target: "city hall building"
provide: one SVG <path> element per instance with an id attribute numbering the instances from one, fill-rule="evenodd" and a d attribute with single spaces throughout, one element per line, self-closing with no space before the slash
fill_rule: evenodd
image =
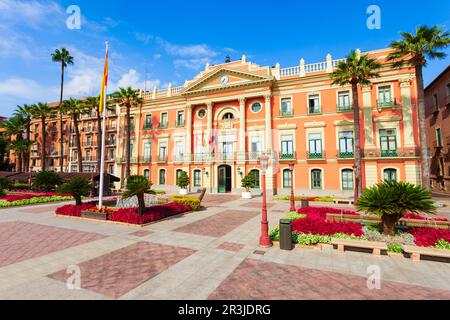
<path id="1" fill-rule="evenodd" d="M 248 174 L 254 174 L 259 189 L 261 176 L 258 158 L 263 153 L 270 156 L 270 165 L 267 174 L 267 187 L 270 193 L 282 194 L 290 191 L 292 178 L 289 164 L 295 164 L 293 184 L 296 194 L 352 196 L 354 187 L 354 126 L 351 87 L 333 86 L 329 76 L 339 62 L 328 55 L 323 63 L 305 64 L 303 58 L 298 65 L 288 68 L 261 66 L 248 61 L 244 55 L 241 60 L 214 66 L 209 65 L 192 80 L 179 87 L 170 86 L 166 89 L 141 92 L 144 101 L 142 105 L 132 108 L 131 173 L 146 176 L 159 188 L 174 188 L 177 176 L 184 170 L 191 178 L 191 191 L 206 187 L 209 192 L 220 193 L 234 192 L 241 189 L 241 179 Z M 368 52 L 369 56 L 378 58 L 383 65 L 379 78 L 371 79 L 372 85 L 359 88 L 361 135 L 363 159 L 363 186 L 368 187 L 388 178 L 420 184 L 420 160 L 415 71 L 408 67 L 393 69 L 385 60 L 390 50 L 386 49 Z M 125 175 L 125 146 L 126 128 L 125 108 L 118 107 L 115 158 L 114 172 L 123 182 Z"/>

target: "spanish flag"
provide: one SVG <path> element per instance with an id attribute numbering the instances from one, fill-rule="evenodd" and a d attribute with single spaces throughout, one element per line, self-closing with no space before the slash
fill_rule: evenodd
<path id="1" fill-rule="evenodd" d="M 104 68 L 102 83 L 102 85 L 100 95 L 100 104 L 99 109 L 100 113 L 103 113 L 104 108 L 106 100 L 106 90 L 108 83 L 108 50 L 109 52 L 108 45 L 106 49 L 106 54 Z"/>

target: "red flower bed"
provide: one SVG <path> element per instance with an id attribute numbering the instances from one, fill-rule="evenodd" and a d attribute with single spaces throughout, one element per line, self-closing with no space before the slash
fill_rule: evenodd
<path id="1" fill-rule="evenodd" d="M 300 214 L 306 214 L 309 218 L 323 220 L 325 221 L 328 213 L 335 214 L 339 214 L 343 213 L 345 215 L 354 215 L 359 216 L 358 212 L 347 210 L 343 210 L 334 208 L 326 207 L 303 207 L 298 210 L 299 215 Z"/>
<path id="2" fill-rule="evenodd" d="M 0 200 L 3 200 L 9 202 L 14 202 L 16 201 L 30 199 L 35 198 L 35 196 L 27 195 L 10 195 L 1 197 L 0 196 Z"/>
<path id="3" fill-rule="evenodd" d="M 417 215 L 410 213 L 407 214 L 402 217 L 406 219 L 419 220 L 437 221 L 440 221 L 445 222 L 449 221 L 448 219 L 444 218 L 428 218 L 423 216 Z"/>
<path id="4" fill-rule="evenodd" d="M 51 197 L 56 196 L 58 195 L 54 192 L 41 193 L 35 192 L 25 191 L 27 192 L 13 192 L 16 193 L 11 195 L 0 197 L 0 200 L 3 200 L 9 202 L 13 202 L 21 200 L 25 200 L 34 198 L 43 197 Z M 59 195 L 62 196 L 71 196 L 66 194 L 67 195 Z"/>
<path id="5" fill-rule="evenodd" d="M 354 211 L 344 210 L 343 213 L 340 209 L 325 207 L 304 207 L 298 210 L 298 214 L 305 214 L 308 216 L 304 219 L 299 219 L 292 222 L 292 231 L 295 232 L 306 234 L 331 235 L 339 233 L 343 233 L 360 237 L 364 234 L 361 224 L 352 222 L 330 222 L 326 221 L 326 215 L 329 213 L 351 215 L 360 215 Z"/>
<path id="6" fill-rule="evenodd" d="M 192 211 L 192 208 L 189 206 L 177 203 L 169 203 L 148 208 L 142 217 L 139 216 L 137 208 L 133 208 L 121 209 L 115 212 L 110 215 L 109 220 L 113 221 L 126 223 L 133 224 L 144 224 L 157 221 L 165 218 L 187 212 Z"/>
<path id="7" fill-rule="evenodd" d="M 430 228 L 414 228 L 409 232 L 415 237 L 415 244 L 419 246 L 426 247 L 434 247 L 439 240 L 444 240 L 450 243 L 450 230 Z"/>
<path id="8" fill-rule="evenodd" d="M 96 203 L 87 203 L 80 206 L 72 205 L 66 205 L 62 207 L 57 208 L 56 210 L 56 214 L 59 215 L 67 216 L 80 217 L 82 211 L 86 211 L 90 209 L 92 209 L 96 207 Z"/>

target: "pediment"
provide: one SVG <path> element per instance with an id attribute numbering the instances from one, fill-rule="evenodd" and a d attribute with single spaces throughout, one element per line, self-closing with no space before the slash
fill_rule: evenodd
<path id="1" fill-rule="evenodd" d="M 242 70 L 224 67 L 221 68 L 206 74 L 202 77 L 189 85 L 184 91 L 183 94 L 189 94 L 232 89 L 244 86 L 249 86 L 269 83 L 274 79 L 273 76 Z"/>

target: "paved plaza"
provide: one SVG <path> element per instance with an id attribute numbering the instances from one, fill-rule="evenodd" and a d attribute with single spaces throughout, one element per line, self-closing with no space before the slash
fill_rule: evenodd
<path id="1" fill-rule="evenodd" d="M 234 195 L 207 195 L 204 200 L 205 210 L 169 219 L 143 228 L 91 221 L 54 217 L 56 204 L 0 210 L 0 299 L 211 299 L 353 299 L 450 299 L 450 263 L 427 261 L 416 263 L 401 257 L 375 257 L 367 253 L 347 252 L 343 255 L 338 254 L 331 248 L 317 249 L 297 248 L 292 251 L 282 251 L 276 246 L 269 249 L 259 248 L 261 198 L 245 201 Z M 274 226 L 288 212 L 289 202 L 272 202 L 268 204 L 270 227 Z M 367 285 L 369 266 L 378 266 L 381 271 L 381 289 L 370 290 Z M 66 283 L 72 284 L 74 267 L 80 275 L 80 289 L 74 289 Z M 440 214 L 449 215 L 445 208 Z"/>

